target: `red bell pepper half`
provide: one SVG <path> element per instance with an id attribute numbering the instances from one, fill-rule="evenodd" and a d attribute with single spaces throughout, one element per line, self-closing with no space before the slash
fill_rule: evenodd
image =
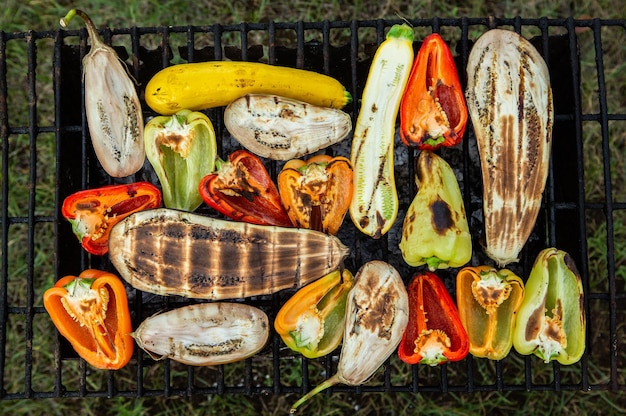
<path id="1" fill-rule="evenodd" d="M 401 102 L 400 113 L 400 134 L 404 144 L 408 146 L 413 146 L 423 150 L 434 150 L 442 146 L 450 147 L 460 142 L 464 134 L 468 117 L 467 107 L 453 57 L 448 46 L 438 34 L 434 33 L 426 37 L 417 55 Z"/>
<path id="2" fill-rule="evenodd" d="M 459 361 L 466 357 L 469 351 L 469 341 L 468 336 L 461 322 L 457 308 L 441 279 L 435 274 L 429 271 L 415 274 L 408 287 L 409 305 L 409 321 L 402 339 L 398 348 L 398 355 L 401 360 L 409 364 L 427 364 L 433 366 L 449 361 Z"/>
<path id="3" fill-rule="evenodd" d="M 112 185 L 80 191 L 70 195 L 64 201 L 62 207 L 62 214 L 72 225 L 73 231 L 87 252 L 97 255 L 103 255 L 108 252 L 108 238 L 112 227 L 120 221 L 131 214 L 143 210 L 157 208 L 161 205 L 162 197 L 160 190 L 153 184 L 146 182 L 137 182 L 129 184 Z"/>
<path id="4" fill-rule="evenodd" d="M 237 150 L 229 156 L 228 161 L 216 159 L 216 172 L 205 176 L 201 181 L 199 187 L 200 194 L 205 203 L 224 215 L 235 220 L 254 224 L 293 227 L 291 220 L 282 204 L 279 193 L 261 159 L 252 153 L 245 150 Z"/>

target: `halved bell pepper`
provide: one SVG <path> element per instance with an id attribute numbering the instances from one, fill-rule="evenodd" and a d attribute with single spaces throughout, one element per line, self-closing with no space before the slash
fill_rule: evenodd
<path id="1" fill-rule="evenodd" d="M 201 112 L 194 112 L 184 109 L 171 116 L 158 116 L 151 119 L 147 124 L 144 131 L 144 138 L 146 155 L 158 178 L 162 189 L 165 207 L 186 211 L 193 211 L 201 205 L 202 201 L 198 191 L 198 184 L 203 177 L 213 171 L 217 154 L 216 136 L 210 119 Z"/>
<path id="2" fill-rule="evenodd" d="M 465 131 L 468 117 L 468 112 L 464 96 L 453 57 L 448 46 L 438 34 L 434 33 L 425 38 L 416 57 L 401 103 L 400 112 L 400 136 L 405 145 L 416 147 L 423 150 L 434 150 L 442 146 L 454 146 L 461 141 Z"/>
<path id="3" fill-rule="evenodd" d="M 199 191 L 202 198 L 207 204 L 221 213 L 235 220 L 255 224 L 293 227 L 291 220 L 282 204 L 278 190 L 265 166 L 259 157 L 246 150 L 237 150 L 230 155 L 227 162 L 217 158 L 216 163 L 216 171 L 202 178 L 199 185 Z"/>
<path id="4" fill-rule="evenodd" d="M 108 238 L 112 227 L 121 220 L 133 213 L 143 210 L 157 208 L 161 205 L 161 191 L 151 183 L 145 182 L 136 182 L 131 184 L 111 185 L 77 192 L 65 198 L 62 207 L 62 215 L 71 223 L 73 231 L 87 252 L 97 255 L 102 255 L 108 252 Z"/>
<path id="5" fill-rule="evenodd" d="M 96 368 L 103 369 L 120 369 L 128 363 L 134 351 L 134 340 L 130 335 L 132 331 L 131 320 L 125 287 L 117 276 L 101 270 L 89 269 L 84 271 L 78 276 L 65 276 L 43 294 L 44 306 L 61 335 L 67 339 L 80 357 Z"/>
<path id="6" fill-rule="evenodd" d="M 500 360 L 507 356 L 512 346 L 516 315 L 524 297 L 524 285 L 522 279 L 507 269 L 497 270 L 488 266 L 466 267 L 458 272 L 456 280 L 456 296 L 459 314 L 462 323 L 468 334 L 470 345 L 470 353 L 475 356 L 495 360 Z"/>
<path id="7" fill-rule="evenodd" d="M 403 224 L 401 241 L 399 245 L 405 262 L 414 267 L 427 264 L 430 270 L 463 266 L 471 259 L 472 251 L 472 242 L 461 193 L 455 174 L 449 164 L 442 158 L 430 151 L 421 151 L 417 161 L 417 172 L 416 179 L 419 189 L 407 211 Z"/>
<path id="8" fill-rule="evenodd" d="M 586 322 L 584 306 L 584 296 L 581 278 L 571 256 L 564 251 L 553 248 L 548 248 L 541 251 L 537 257 L 525 286 L 525 296 L 517 316 L 513 339 L 513 345 L 520 354 L 527 355 L 532 353 L 547 362 L 555 360 L 564 365 L 572 364 L 580 360 L 585 350 L 586 334 Z"/>
<path id="9" fill-rule="evenodd" d="M 461 322 L 457 308 L 454 303 L 444 284 L 436 274 L 426 271 L 414 275 L 407 289 L 409 298 L 409 321 L 402 339 L 398 348 L 398 355 L 401 360 L 409 364 L 425 364 L 433 366 L 447 362 L 459 361 L 466 357 L 469 351 L 469 343 L 468 336 Z"/>
<path id="10" fill-rule="evenodd" d="M 294 351 L 299 352 L 308 358 L 317 358 L 328 354 L 338 347 L 343 337 L 347 296 L 354 284 L 354 277 L 347 269 L 341 271 L 337 270 L 298 290 L 281 308 L 276 316 L 274 323 L 275 329 L 288 347 Z"/>
<path id="11" fill-rule="evenodd" d="M 353 191 L 353 171 L 351 163 L 347 158 L 339 156 L 334 158 L 328 155 L 317 155 L 305 161 L 298 159 L 292 159 L 285 164 L 278 177 L 278 188 L 281 199 L 294 226 L 323 232 L 336 235 L 342 223 L 351 202 Z"/>

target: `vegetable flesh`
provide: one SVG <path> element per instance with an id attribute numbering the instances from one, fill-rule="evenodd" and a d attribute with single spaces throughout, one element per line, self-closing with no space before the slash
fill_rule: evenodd
<path id="1" fill-rule="evenodd" d="M 338 109 L 317 106 L 301 101 L 273 95 L 249 94 L 234 101 L 228 105 L 224 113 L 224 123 L 230 133 L 242 146 L 260 156 L 278 160 L 286 160 L 312 153 L 341 141 L 349 134 L 352 128 L 351 118 L 348 114 Z"/>
<path id="2" fill-rule="evenodd" d="M 140 102 L 134 84 L 113 48 L 105 45 L 88 15 L 80 9 L 72 9 L 60 22 L 64 28 L 76 14 L 84 20 L 91 40 L 91 49 L 83 59 L 83 71 L 85 94 L 85 111 L 94 151 L 103 169 L 112 177 L 125 177 L 135 173 L 142 167 L 146 156 L 144 148 L 143 135 L 144 124 Z"/>
<path id="3" fill-rule="evenodd" d="M 261 310 L 255 307 L 244 304 L 221 302 L 190 305 L 152 316 L 143 321 L 132 335 L 139 347 L 145 350 L 152 358 L 159 360 L 166 357 L 185 364 L 199 366 L 218 365 L 239 361 L 258 353 L 265 345 L 269 337 L 269 323 L 267 315 Z"/>
<path id="4" fill-rule="evenodd" d="M 542 195 L 547 178 L 552 138 L 553 112 L 552 94 L 547 66 L 540 54 L 527 40 L 512 31 L 493 29 L 481 36 L 470 52 L 467 69 L 468 76 L 467 103 L 476 136 L 481 163 L 484 192 L 483 197 L 486 254 L 501 266 L 518 261 L 518 256 L 533 229 L 541 204 Z"/>
<path id="5" fill-rule="evenodd" d="M 135 288 L 151 293 L 217 300 L 247 297 L 273 293 L 279 290 L 302 286 L 337 269 L 350 250 L 335 237 L 311 230 L 258 225 L 217 219 L 190 213 L 163 208 L 145 211 L 130 216 L 113 227 L 109 239 L 109 254 L 111 261 L 126 281 Z"/>
<path id="6" fill-rule="evenodd" d="M 366 382 L 396 349 L 401 340 L 408 323 L 409 305 L 408 294 L 401 277 L 394 267 L 382 261 L 375 260 L 367 263 L 360 268 L 355 277 L 354 285 L 348 294 L 343 342 L 338 365 L 337 373 L 298 400 L 292 407 L 291 413 L 295 413 L 298 407 L 321 391 L 338 383 L 355 386 Z"/>
<path id="7" fill-rule="evenodd" d="M 353 222 L 360 231 L 375 238 L 379 238 L 388 232 L 397 217 L 398 209 L 398 200 L 394 174 L 394 146 L 395 124 L 401 99 L 413 62 L 413 29 L 404 24 L 391 27 L 386 39 L 379 47 L 373 59 L 363 93 L 361 106 L 355 127 L 350 159 L 354 170 L 354 193 L 349 210 Z"/>

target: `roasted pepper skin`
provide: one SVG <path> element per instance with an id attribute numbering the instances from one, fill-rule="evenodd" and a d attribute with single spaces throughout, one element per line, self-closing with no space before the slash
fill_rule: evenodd
<path id="1" fill-rule="evenodd" d="M 151 119 L 147 124 L 144 131 L 144 138 L 146 154 L 149 161 L 158 177 L 163 193 L 164 207 L 192 212 L 203 203 L 198 191 L 198 184 L 205 175 L 213 172 L 217 155 L 217 149 L 216 138 L 213 126 L 209 118 L 201 112 L 194 112 L 184 109 L 171 116 L 158 116 Z"/>
<path id="2" fill-rule="evenodd" d="M 337 270 L 298 290 L 281 308 L 276 316 L 274 323 L 276 331 L 281 337 L 287 346 L 294 351 L 299 352 L 307 358 L 316 358 L 324 356 L 335 350 L 341 342 L 344 330 L 346 304 L 347 296 L 354 284 L 354 276 L 345 268 L 342 272 Z"/>
<path id="3" fill-rule="evenodd" d="M 539 253 L 525 285 L 525 296 L 519 311 L 513 336 L 513 346 L 522 355 L 534 354 L 547 363 L 554 360 L 564 365 L 573 364 L 580 360 L 585 350 L 586 334 L 586 321 L 584 307 L 584 296 L 581 278 L 571 256 L 566 252 L 553 248 L 546 248 Z"/>
<path id="4" fill-rule="evenodd" d="M 485 265 L 474 267 L 465 267 L 458 272 L 456 280 L 456 298 L 460 319 L 468 335 L 470 344 L 470 352 L 473 356 L 495 360 L 500 360 L 507 356 L 513 346 L 513 332 L 516 316 L 524 297 L 524 285 L 521 278 L 508 269 L 499 270 Z"/>
<path id="5" fill-rule="evenodd" d="M 464 134 L 468 117 L 468 111 L 453 57 L 448 46 L 438 34 L 434 33 L 425 38 L 416 57 L 401 103 L 400 112 L 400 136 L 405 145 L 423 150 L 434 150 L 443 146 L 449 147 L 457 144 L 461 141 Z"/>
<path id="6" fill-rule="evenodd" d="M 73 231 L 83 247 L 87 252 L 97 255 L 105 255 L 108 251 L 108 237 L 112 227 L 130 214 L 146 209 L 159 208 L 162 198 L 160 189 L 148 182 L 136 182 L 131 184 L 113 185 L 79 191 L 65 198 L 62 207 L 62 215 L 71 223 Z"/>
<path id="7" fill-rule="evenodd" d="M 285 164 L 278 177 L 278 189 L 283 204 L 292 222 L 295 227 L 305 228 L 336 235 L 341 225 L 350 205 L 353 193 L 353 171 L 351 163 L 347 158 L 339 156 L 334 158 L 328 155 L 317 155 L 305 161 L 298 159 L 292 159 Z"/>
<path id="8" fill-rule="evenodd" d="M 468 336 L 461 322 L 456 305 L 440 278 L 433 272 L 417 272 L 413 277 L 407 288 L 409 299 L 409 322 L 398 349 L 398 357 L 407 364 L 425 364 L 433 366 L 447 362 L 459 361 L 466 357 L 469 351 L 469 343 Z"/>
<path id="9" fill-rule="evenodd" d="M 415 267 L 426 264 L 432 272 L 437 269 L 463 266 L 471 259 L 472 251 L 472 242 L 461 193 L 456 177 L 452 169 L 444 159 L 429 151 L 421 151 L 417 161 L 417 171 L 416 180 L 418 187 L 418 191 L 407 211 L 403 224 L 401 241 L 399 245 L 404 259 L 407 264 Z"/>
<path id="10" fill-rule="evenodd" d="M 68 340 L 79 356 L 96 368 L 114 370 L 124 367 L 132 357 L 134 349 L 134 341 L 131 335 L 132 329 L 130 313 L 125 288 L 122 282 L 117 276 L 101 270 L 87 269 L 78 276 L 66 276 L 45 292 L 43 298 L 45 307 L 58 331 Z"/>
<path id="11" fill-rule="evenodd" d="M 205 203 L 221 213 L 235 220 L 255 224 L 288 227 L 293 226 L 290 218 L 282 204 L 278 190 L 260 158 L 247 150 L 237 150 L 230 155 L 228 161 L 216 160 L 216 172 L 202 178 L 199 185 L 199 192 Z"/>

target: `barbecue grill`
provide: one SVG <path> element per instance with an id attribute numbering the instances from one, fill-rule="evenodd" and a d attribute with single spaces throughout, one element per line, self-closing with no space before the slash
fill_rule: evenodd
<path id="1" fill-rule="evenodd" d="M 159 183 L 148 162 L 134 177 L 112 180 L 100 167 L 91 149 L 83 103 L 81 60 L 89 48 L 86 29 L 42 32 L 0 33 L 0 138 L 2 142 L 2 164 L 0 298 L 0 399 L 58 397 L 173 396 L 304 393 L 335 372 L 339 351 L 312 361 L 288 350 L 274 331 L 262 352 L 242 362 L 210 368 L 192 368 L 167 360 L 155 361 L 138 348 L 125 369 L 107 372 L 103 382 L 92 381 L 100 372 L 89 367 L 53 328 L 41 302 L 41 293 L 59 278 L 92 267 L 116 272 L 106 256 L 90 256 L 83 250 L 59 211 L 64 197 L 78 190 L 139 179 Z M 452 45 L 462 83 L 470 47 L 481 33 L 496 26 L 513 30 L 530 39 L 548 63 L 552 81 L 555 111 L 552 163 L 539 219 L 518 263 L 509 267 L 525 280 L 537 253 L 550 245 L 570 252 L 578 267 L 584 283 L 588 328 L 586 352 L 580 362 L 570 366 L 542 362 L 534 356 L 522 356 L 513 351 L 498 363 L 472 357 L 438 367 L 404 365 L 394 355 L 364 387 L 337 386 L 329 392 L 452 392 L 553 390 L 560 391 L 625 390 L 623 348 L 624 290 L 624 242 L 616 237 L 614 223 L 626 220 L 626 195 L 616 187 L 625 180 L 614 176 L 610 162 L 623 157 L 623 151 L 609 146 L 610 133 L 625 135 L 626 108 L 611 108 L 607 101 L 606 69 L 611 58 L 603 53 L 603 36 L 624 36 L 625 20 L 465 18 L 410 20 L 416 31 L 415 51 L 428 33 L 438 31 Z M 356 99 L 345 108 L 356 122 L 361 94 L 373 53 L 395 20 L 247 23 L 228 25 L 102 29 L 104 40 L 114 46 L 136 80 L 142 100 L 143 87 L 155 72 L 174 63 L 225 59 L 257 61 L 312 70 L 331 75 L 343 83 Z M 416 152 L 405 147 L 396 137 L 396 176 L 401 208 L 394 228 L 379 241 L 358 233 L 347 216 L 338 237 L 352 249 L 345 266 L 353 272 L 370 259 L 383 259 L 396 267 L 407 283 L 415 270 L 405 264 L 398 248 L 402 219 L 417 189 L 414 182 Z M 493 263 L 482 252 L 482 184 L 474 134 L 470 125 L 462 144 L 439 152 L 456 171 L 464 198 L 474 245 L 473 265 Z M 127 287 L 134 328 L 152 313 L 192 303 L 188 298 L 151 295 Z M 219 154 L 223 159 L 238 146 L 223 125 L 223 108 L 205 111 L 215 125 Z M 273 319 L 281 306 L 296 290 L 287 290 L 273 295 L 233 300 L 259 306 Z M 581 70 L 580 49 L 583 35 L 595 53 L 595 67 Z M 590 227 L 601 227 L 601 252 L 590 251 Z M 349 156 L 350 139 L 326 149 L 331 154 Z M 438 272 L 453 295 L 456 270 Z M 53 165 L 46 170 L 40 163 L 42 149 L 53 149 Z M 16 67 L 11 58 L 15 53 L 27 55 L 28 67 Z M 597 155 L 597 172 L 586 172 L 584 166 L 590 155 Z M 55 195 L 41 195 L 41 182 L 53 183 Z M 275 179 L 282 162 L 265 160 Z M 26 206 L 12 204 L 18 194 L 28 194 Z M 581 83 L 591 84 L 592 97 L 583 97 Z M 600 197 L 589 197 L 593 181 L 598 184 Z M 46 378 L 44 385 L 33 385 L 33 374 Z M 197 212 L 218 216 L 204 205 Z M 50 64 L 49 81 L 40 72 Z M 145 118 L 156 115 L 144 104 Z M 585 111 L 584 98 L 595 103 Z"/>

